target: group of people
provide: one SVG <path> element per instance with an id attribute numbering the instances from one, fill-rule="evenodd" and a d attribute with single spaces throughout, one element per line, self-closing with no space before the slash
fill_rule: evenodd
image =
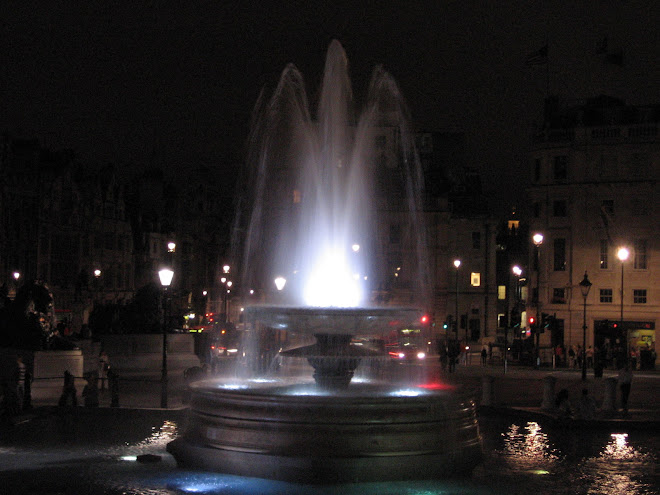
<path id="1" fill-rule="evenodd" d="M 118 377 L 115 372 L 111 369 L 108 355 L 104 350 L 99 353 L 98 370 L 86 372 L 84 376 L 86 383 L 81 393 L 85 407 L 99 407 L 99 391 L 109 390 L 111 393 L 111 407 L 118 407 Z M 77 406 L 77 391 L 75 385 L 75 377 L 67 370 L 64 374 L 64 384 L 61 396 L 60 395 L 59 406 Z"/>
<path id="2" fill-rule="evenodd" d="M 595 419 L 598 413 L 598 407 L 594 398 L 589 394 L 589 390 L 585 388 L 582 389 L 581 394 L 577 401 L 572 401 L 569 396 L 569 390 L 564 388 L 560 390 L 555 399 L 555 406 L 557 414 L 560 418 L 585 419 Z M 629 362 L 619 371 L 617 383 L 621 408 L 624 416 L 628 415 L 629 398 L 633 379 L 632 364 Z"/>

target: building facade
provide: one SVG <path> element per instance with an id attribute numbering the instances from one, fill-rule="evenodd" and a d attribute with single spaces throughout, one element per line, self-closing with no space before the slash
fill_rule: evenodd
<path id="1" fill-rule="evenodd" d="M 540 339 L 541 347 L 548 349 L 557 345 L 604 349 L 615 359 L 641 350 L 654 349 L 660 308 L 660 149 L 658 130 L 660 119 L 660 105 L 640 107 L 629 106 L 616 99 L 600 97 L 579 105 L 562 105 L 556 100 L 550 100 L 546 109 L 544 129 L 535 135 L 530 155 L 531 183 L 528 193 L 531 209 L 530 234 L 541 233 L 544 241 L 537 247 L 530 242 L 531 258 L 539 257 L 537 268 L 535 259 L 530 259 L 530 299 L 527 310 L 540 321 L 544 312 L 554 318 Z M 585 301 L 579 285 L 586 273 L 592 285 Z M 629 257 L 622 261 L 616 256 L 622 246 L 628 249 Z"/>

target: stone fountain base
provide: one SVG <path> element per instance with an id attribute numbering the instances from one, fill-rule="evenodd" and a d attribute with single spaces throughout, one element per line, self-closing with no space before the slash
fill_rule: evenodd
<path id="1" fill-rule="evenodd" d="M 450 390 L 413 392 L 404 390 L 404 396 L 398 396 L 396 391 L 351 385 L 350 393 L 316 395 L 296 386 L 261 389 L 228 390 L 211 381 L 194 383 L 187 428 L 182 436 L 169 444 L 167 449 L 176 459 L 179 465 L 237 475 L 303 483 L 326 483 L 426 479 L 435 479 L 469 474 L 481 459 L 481 448 L 474 402 L 459 392 Z"/>

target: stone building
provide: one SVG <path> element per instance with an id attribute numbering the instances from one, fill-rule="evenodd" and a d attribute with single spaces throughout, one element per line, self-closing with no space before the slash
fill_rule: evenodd
<path id="1" fill-rule="evenodd" d="M 543 233 L 544 239 L 538 250 L 540 257 L 539 271 L 531 271 L 531 299 L 528 303 L 528 313 L 541 318 L 543 313 L 551 316 L 547 330 L 540 336 L 541 347 L 583 345 L 607 348 L 614 357 L 640 348 L 655 347 L 656 326 L 660 315 L 660 187 L 660 143 L 659 139 L 660 105 L 632 106 L 614 98 L 600 97 L 572 106 L 550 98 L 547 103 L 543 129 L 536 134 L 530 153 L 531 183 L 528 191 L 531 210 L 530 234 Z M 579 286 L 586 272 L 592 285 L 586 301 L 586 339 L 583 339 L 584 299 Z M 631 255 L 621 262 L 617 255 L 620 247 L 626 247 Z M 536 249 L 529 240 L 531 257 L 535 257 Z M 529 267 L 536 265 L 532 258 Z"/>

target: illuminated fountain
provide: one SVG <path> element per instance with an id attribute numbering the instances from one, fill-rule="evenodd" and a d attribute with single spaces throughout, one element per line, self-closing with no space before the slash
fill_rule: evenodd
<path id="1" fill-rule="evenodd" d="M 181 465 L 246 476 L 315 483 L 438 478 L 468 473 L 479 463 L 481 452 L 474 402 L 463 393 L 433 379 L 417 365 L 399 366 L 388 356 L 383 343 L 390 334 L 417 327 L 430 299 L 428 263 L 421 211 L 422 175 L 407 122 L 405 106 L 393 79 L 379 67 L 373 72 L 365 108 L 355 117 L 352 110 L 352 93 L 344 50 L 337 41 L 328 50 L 317 114 L 312 119 L 301 75 L 294 66 L 287 66 L 271 99 L 259 99 L 250 147 L 248 187 L 243 190 L 236 231 L 242 233 L 242 287 L 263 287 L 260 281 L 286 278 L 286 289 L 271 294 L 270 303 L 245 308 L 248 341 L 242 349 L 243 358 L 233 377 L 193 383 L 188 424 L 184 434 L 167 447 Z M 405 304 L 383 306 L 384 295 L 391 298 L 392 271 L 406 276 L 396 292 L 405 295 Z M 395 254 L 382 249 L 393 222 L 400 240 Z M 298 374 L 273 363 L 297 362 Z"/>

